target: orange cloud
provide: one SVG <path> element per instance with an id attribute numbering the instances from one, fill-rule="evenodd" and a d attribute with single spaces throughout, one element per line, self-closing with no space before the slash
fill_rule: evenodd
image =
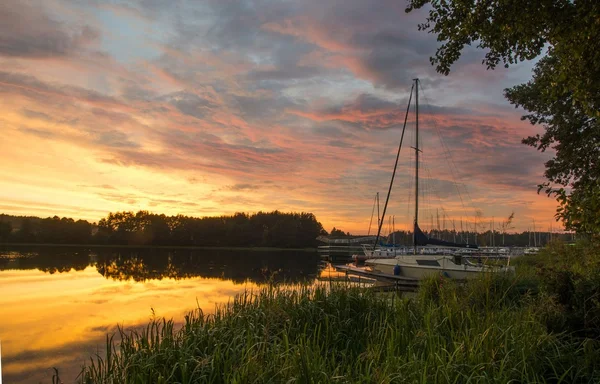
<path id="1" fill-rule="evenodd" d="M 410 79 L 420 72 L 428 88 L 425 97 L 433 97 L 431 114 L 423 105 L 421 117 L 424 151 L 433 185 L 441 190 L 443 203 L 459 210 L 447 195 L 451 184 L 446 166 L 451 163 L 456 177 L 476 195 L 487 216 L 502 215 L 505 210 L 517 209 L 524 218 L 535 215 L 524 207 L 539 204 L 538 220 L 552 219 L 553 202 L 534 193 L 547 157 L 519 144 L 521 137 L 537 132 L 536 128 L 518 121 L 518 114 L 480 95 L 495 85 L 499 94 L 506 76 L 496 74 L 492 83 L 468 66 L 459 66 L 455 78 L 439 78 L 428 67 L 427 58 L 436 42 L 413 31 L 414 17 L 397 22 L 403 6 L 385 0 L 379 8 L 354 0 L 343 3 L 344 13 L 322 2 L 310 1 L 296 8 L 283 3 L 260 14 L 238 15 L 238 8 L 221 8 L 218 3 L 207 4 L 201 13 L 194 3 L 184 10 L 145 5 L 133 8 L 84 6 L 76 10 L 63 3 L 65 22 L 58 27 L 48 9 L 32 10 L 19 7 L 19 12 L 31 12 L 59 37 L 74 39 L 63 54 L 32 57 L 2 53 L 3 69 L 0 76 L 2 138 L 0 148 L 3 158 L 1 189 L 2 209 L 9 213 L 71 215 L 96 220 L 108 211 L 147 209 L 159 212 L 201 215 L 277 209 L 314 212 L 327 228 L 337 226 L 353 232 L 365 232 L 373 194 L 387 189 L 402 124 Z M 164 34 L 152 30 L 139 45 L 130 46 L 132 37 L 117 39 L 118 33 L 140 35 L 139 28 L 164 27 Z M 409 151 L 403 152 L 398 188 L 410 188 Z M 86 19 L 96 34 L 83 42 L 74 38 L 83 34 Z M 108 27 L 133 16 L 127 27 Z M 437 143 L 438 131 L 444 137 L 446 148 Z M 112 190 L 92 186 L 111 185 Z M 117 20 L 107 20 L 117 11 Z M 244 184 L 254 188 L 232 188 Z M 491 207 L 496 201 L 502 209 Z"/>

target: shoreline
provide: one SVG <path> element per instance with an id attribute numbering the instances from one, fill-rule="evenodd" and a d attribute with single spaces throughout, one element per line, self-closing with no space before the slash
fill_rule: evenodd
<path id="1" fill-rule="evenodd" d="M 5 247 L 50 247 L 81 248 L 118 248 L 141 249 L 164 249 L 215 250 L 228 250 L 251 251 L 287 251 L 312 252 L 317 252 L 318 248 L 288 248 L 266 247 L 238 247 L 216 246 L 188 246 L 166 245 L 129 245 L 107 244 L 66 244 L 44 243 L 0 243 L 0 248 Z"/>

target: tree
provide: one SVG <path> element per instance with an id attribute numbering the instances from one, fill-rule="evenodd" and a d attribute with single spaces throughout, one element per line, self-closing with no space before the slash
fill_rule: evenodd
<path id="1" fill-rule="evenodd" d="M 431 61 L 439 72 L 447 75 L 465 47 L 472 44 L 487 50 L 482 63 L 492 70 L 502 62 L 505 67 L 515 63 L 540 57 L 535 67 L 532 81 L 506 90 L 505 95 L 510 103 L 529 112 L 521 119 L 544 126 L 545 133 L 523 139 L 523 143 L 544 151 L 551 147 L 556 151 L 554 157 L 546 163 L 545 177 L 548 181 L 538 186 L 539 190 L 556 197 L 560 205 L 556 217 L 565 223 L 566 228 L 594 235 L 600 235 L 600 224 L 597 215 L 600 198 L 600 81 L 600 50 L 597 46 L 600 39 L 600 3 L 592 0 L 540 0 L 523 2 L 503 0 L 457 0 L 451 1 L 429 0 L 410 0 L 406 12 L 421 8 L 427 4 L 432 5 L 426 22 L 419 25 L 419 29 L 436 34 L 441 44 Z"/>
<path id="2" fill-rule="evenodd" d="M 35 235 L 32 222 L 30 218 L 26 217 L 22 219 L 20 227 L 15 237 L 18 242 L 35 242 Z"/>
<path id="3" fill-rule="evenodd" d="M 330 235 L 330 236 L 335 237 L 350 237 L 351 235 L 349 232 L 345 233 L 345 232 L 334 227 L 331 232 Z"/>
<path id="4" fill-rule="evenodd" d="M 12 226 L 10 222 L 0 221 L 0 242 L 8 242 L 9 239 L 12 232 Z"/>

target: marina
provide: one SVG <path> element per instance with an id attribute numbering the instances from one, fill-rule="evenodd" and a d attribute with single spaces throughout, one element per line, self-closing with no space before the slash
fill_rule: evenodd
<path id="1" fill-rule="evenodd" d="M 514 273 L 514 268 L 509 266 L 510 256 L 506 256 L 506 265 L 502 265 L 483 263 L 490 258 L 474 257 L 467 257 L 476 254 L 481 255 L 476 244 L 450 242 L 426 235 L 419 226 L 419 199 L 420 195 L 419 184 L 419 170 L 420 166 L 419 157 L 422 150 L 419 146 L 419 95 L 420 83 L 419 79 L 415 79 L 410 93 L 399 145 L 386 199 L 381 218 L 378 223 L 378 230 L 373 247 L 363 246 L 365 264 L 372 268 L 374 272 L 384 275 L 403 276 L 404 278 L 421 279 L 434 274 L 439 274 L 449 278 L 462 280 L 474 278 L 483 273 Z M 412 247 L 400 246 L 380 246 L 378 242 L 381 236 L 381 232 L 389 202 L 405 135 L 413 94 L 415 98 L 415 133 L 414 152 L 414 201 L 413 242 Z"/>

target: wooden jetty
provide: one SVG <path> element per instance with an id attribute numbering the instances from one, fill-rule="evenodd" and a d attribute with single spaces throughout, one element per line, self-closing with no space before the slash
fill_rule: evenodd
<path id="1" fill-rule="evenodd" d="M 379 281 L 389 283 L 386 288 L 392 289 L 400 291 L 412 292 L 416 291 L 419 285 L 419 280 L 400 276 L 391 275 L 346 265 L 333 266 L 337 271 L 344 272 L 348 275 L 355 275 L 365 277 Z M 385 288 L 380 286 L 379 288 Z"/>

